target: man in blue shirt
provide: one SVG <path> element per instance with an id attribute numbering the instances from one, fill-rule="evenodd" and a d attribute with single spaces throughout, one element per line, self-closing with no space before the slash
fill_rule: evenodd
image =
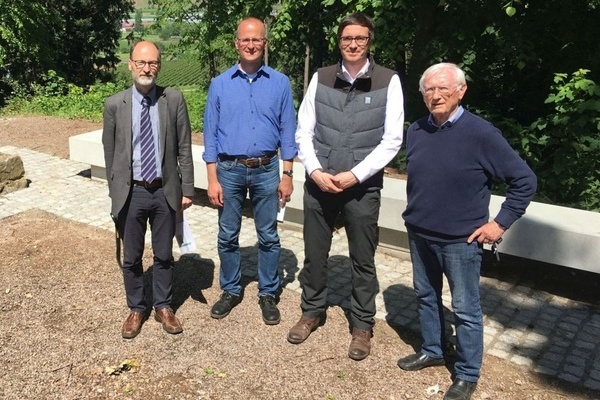
<path id="1" fill-rule="evenodd" d="M 226 317 L 241 298 L 241 261 L 239 245 L 239 238 L 243 205 L 248 192 L 252 205 L 259 244 L 258 253 L 258 292 L 263 321 L 269 325 L 279 324 L 280 314 L 276 304 L 276 296 L 279 289 L 278 263 L 281 249 L 276 218 L 279 206 L 289 201 L 293 190 L 293 160 L 297 153 L 294 136 L 296 126 L 291 87 L 288 77 L 263 64 L 262 58 L 267 44 L 265 25 L 257 18 L 246 18 L 238 26 L 235 43 L 240 58 L 239 63 L 215 78 L 210 85 L 204 119 L 204 140 L 205 150 L 203 158 L 207 166 L 209 202 L 219 208 L 218 250 L 220 261 L 220 285 L 223 292 L 220 299 L 211 309 L 211 316 L 218 319 Z M 279 173 L 279 156 L 283 159 L 283 175 L 281 179 Z"/>

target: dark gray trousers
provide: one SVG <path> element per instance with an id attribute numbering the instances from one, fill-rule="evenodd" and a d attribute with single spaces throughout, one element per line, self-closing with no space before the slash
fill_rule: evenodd
<path id="1" fill-rule="evenodd" d="M 147 189 L 142 187 L 134 186 L 129 199 L 119 214 L 119 227 L 121 236 L 123 240 L 123 265 L 122 269 L 128 306 L 132 311 L 144 312 L 148 306 L 145 299 L 142 257 L 144 252 L 147 223 L 150 222 L 153 254 L 152 280 L 153 304 L 154 308 L 159 310 L 170 305 L 172 297 L 172 275 L 173 257 L 172 252 L 173 240 L 175 233 L 176 213 L 168 204 L 162 188 Z"/>
<path id="2" fill-rule="evenodd" d="M 380 205 L 380 191 L 348 191 L 337 194 L 323 193 L 313 181 L 307 180 L 304 189 L 304 235 L 305 255 L 304 266 L 299 278 L 302 288 L 301 307 L 304 315 L 314 317 L 323 313 L 326 309 L 327 285 L 327 264 L 335 221 L 340 214 L 342 215 L 348 241 L 352 272 L 351 313 L 353 327 L 368 330 L 374 325 L 374 316 L 376 312 L 375 297 L 379 289 L 374 259 L 378 236 L 378 220 Z"/>

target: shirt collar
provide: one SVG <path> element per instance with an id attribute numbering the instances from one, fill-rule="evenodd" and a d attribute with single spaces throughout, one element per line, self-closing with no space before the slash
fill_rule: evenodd
<path id="1" fill-rule="evenodd" d="M 133 98 L 137 103 L 141 104 L 144 97 L 147 96 L 151 99 L 151 105 L 155 104 L 157 95 L 156 86 L 153 87 L 148 94 L 144 95 L 145 94 L 140 93 L 134 84 L 132 94 L 133 92 Z"/>
<path id="2" fill-rule="evenodd" d="M 370 66 L 370 61 L 367 57 L 365 64 L 357 74 L 356 77 L 352 78 L 350 74 L 346 68 L 344 63 L 342 60 L 341 67 L 341 71 L 345 79 L 350 83 L 352 83 L 357 79 L 366 74 Z"/>
<path id="3" fill-rule="evenodd" d="M 269 75 L 265 69 L 265 64 L 263 63 L 260 67 L 255 73 L 251 74 L 246 73 L 241 67 L 242 66 L 238 63 L 232 75 L 232 78 L 237 76 L 242 77 L 246 79 L 251 82 L 255 80 L 259 76 L 264 76 L 268 77 Z"/>
<path id="4" fill-rule="evenodd" d="M 438 128 L 450 127 L 461 117 L 464 112 L 464 108 L 460 105 L 459 106 L 454 114 L 450 116 L 450 118 L 439 126 L 436 125 L 431 114 L 430 114 L 428 118 L 428 122 L 429 124 Z"/>

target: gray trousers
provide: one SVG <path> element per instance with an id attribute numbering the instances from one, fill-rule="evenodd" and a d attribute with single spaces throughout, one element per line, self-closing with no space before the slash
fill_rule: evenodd
<path id="1" fill-rule="evenodd" d="M 374 259 L 378 236 L 378 220 L 380 205 L 380 191 L 347 191 L 337 194 L 323 193 L 314 182 L 307 180 L 304 187 L 304 225 L 303 230 L 305 253 L 304 265 L 299 277 L 299 281 L 302 287 L 301 306 L 304 315 L 315 317 L 326 311 L 327 283 L 327 262 L 331 245 L 334 225 L 337 218 L 341 213 L 347 234 L 352 273 L 351 314 L 353 327 L 368 330 L 374 325 L 374 316 L 376 312 L 375 297 L 379 289 Z"/>
<path id="2" fill-rule="evenodd" d="M 172 275 L 173 257 L 172 252 L 173 240 L 175 233 L 176 213 L 168 204 L 162 188 L 147 189 L 143 187 L 134 186 L 129 199 L 119 214 L 119 227 L 121 236 L 123 240 L 123 265 L 122 269 L 128 307 L 133 311 L 144 312 L 147 307 L 144 290 L 144 272 L 142 261 L 145 244 L 145 236 L 148 222 L 150 223 L 153 254 L 152 277 L 153 306 L 157 311 L 170 305 L 172 298 Z"/>

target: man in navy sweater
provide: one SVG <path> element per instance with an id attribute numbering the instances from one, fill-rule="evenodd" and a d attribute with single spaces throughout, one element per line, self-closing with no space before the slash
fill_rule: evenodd
<path id="1" fill-rule="evenodd" d="M 500 131 L 487 121 L 465 110 L 460 104 L 467 88 L 464 72 L 454 64 L 440 63 L 426 69 L 420 81 L 420 90 L 430 115 L 417 121 L 410 126 L 407 133 L 407 192 L 408 204 L 403 216 L 407 227 L 413 270 L 414 287 L 418 305 L 423 343 L 420 352 L 398 360 L 399 367 L 408 371 L 416 371 L 426 367 L 444 365 L 445 333 L 442 298 L 443 275 L 447 277 L 452 297 L 452 306 L 456 329 L 456 361 L 454 367 L 454 379 L 444 398 L 445 400 L 470 399 L 479 378 L 483 354 L 483 321 L 479 292 L 479 280 L 484 244 L 498 243 L 504 233 L 525 211 L 535 193 L 537 181 L 533 172 L 504 139 Z M 509 184 L 505 199 L 498 214 L 490 221 L 488 212 L 492 177 Z"/>

